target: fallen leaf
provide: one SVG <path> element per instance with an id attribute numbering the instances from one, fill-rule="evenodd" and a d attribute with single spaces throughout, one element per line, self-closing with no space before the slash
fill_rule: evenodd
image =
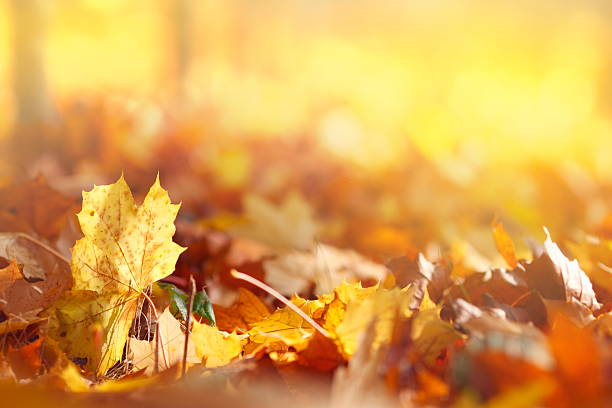
<path id="1" fill-rule="evenodd" d="M 423 361 L 428 366 L 434 366 L 438 358 L 442 352 L 451 346 L 457 341 L 465 337 L 455 329 L 452 324 L 440 318 L 440 306 L 433 306 L 417 312 L 414 317 L 412 324 L 411 337 L 413 341 L 414 351 Z"/>
<path id="2" fill-rule="evenodd" d="M 312 217 L 312 210 L 306 201 L 297 194 L 289 194 L 281 205 L 277 206 L 260 197 L 253 195 L 248 195 L 243 199 L 244 213 L 247 223 L 233 227 L 229 230 L 237 235 L 258 241 L 278 250 L 310 250 L 314 244 L 317 227 Z"/>
<path id="3" fill-rule="evenodd" d="M 0 311 L 9 314 L 19 315 L 34 310 L 39 310 L 46 307 L 62 295 L 62 293 L 70 287 L 72 280 L 68 264 L 44 248 L 30 240 L 18 234 L 8 233 L 1 233 L 0 238 L 0 264 L 8 264 L 0 270 Z"/>
<path id="4" fill-rule="evenodd" d="M 507 304 L 512 304 L 518 300 L 529 291 L 524 271 L 520 269 L 508 270 L 501 268 L 488 269 L 483 272 L 476 272 L 466 277 L 463 281 L 452 286 L 446 295 L 446 299 L 452 299 L 463 298 L 476 305 L 480 306 L 486 304 L 486 296 L 490 296 L 497 301 Z"/>
<path id="5" fill-rule="evenodd" d="M 331 292 L 344 281 L 350 282 L 369 281 L 377 282 L 384 279 L 387 269 L 382 265 L 372 262 L 361 255 L 351 250 L 344 250 L 321 244 L 314 250 L 308 252 L 300 251 L 292 251 L 269 260 L 265 260 L 263 264 L 265 272 L 265 281 L 271 286 L 286 296 L 308 293 L 314 284 L 314 295 L 320 295 Z"/>
<path id="6" fill-rule="evenodd" d="M 421 303 L 426 295 L 434 294 L 430 297 L 436 302 L 440 301 L 444 290 L 451 284 L 449 270 L 442 265 L 438 264 L 434 264 L 427 260 L 423 254 L 418 254 L 417 258 L 413 260 L 407 257 L 394 258 L 387 262 L 387 266 L 391 271 L 395 277 L 397 283 L 401 288 L 412 284 L 415 288 L 414 298 L 409 307 L 414 310 L 419 309 Z"/>
<path id="7" fill-rule="evenodd" d="M 595 320 L 591 310 L 573 298 L 568 301 L 560 300 L 556 300 L 542 299 L 547 311 L 547 321 L 551 322 L 554 317 L 559 314 L 563 314 L 567 318 L 574 324 L 579 327 L 584 327 L 591 323 Z"/>
<path id="8" fill-rule="evenodd" d="M 358 406 L 390 406 L 389 396 L 385 389 L 384 383 L 379 375 L 378 370 L 383 355 L 380 348 L 374 346 L 378 332 L 374 328 L 377 322 L 375 317 L 367 323 L 363 333 L 355 347 L 354 354 L 347 367 L 339 367 L 335 372 L 331 388 L 330 406 L 341 408 L 348 408 Z"/>
<path id="9" fill-rule="evenodd" d="M 22 232 L 35 235 L 53 241 L 57 238 L 75 204 L 72 200 L 51 188 L 44 177 L 40 176 L 36 179 L 20 184 L 13 184 L 0 189 L 0 232 Z"/>
<path id="10" fill-rule="evenodd" d="M 527 280 L 530 287 L 539 291 L 543 297 L 548 299 L 569 301 L 573 298 L 595 312 L 601 306 L 597 300 L 593 287 L 588 277 L 575 259 L 571 261 L 563 254 L 558 246 L 552 240 L 547 230 L 546 231 L 547 237 L 544 243 L 544 252 L 530 263 L 526 265 L 527 276 Z"/>
<path id="11" fill-rule="evenodd" d="M 299 315 L 288 307 L 277 309 L 277 310 L 264 319 L 251 325 L 251 328 L 248 333 L 251 342 L 262 344 L 266 344 L 281 343 L 285 345 L 290 346 L 299 351 L 305 348 L 314 333 L 313 327 Z M 319 300 L 309 301 L 296 296 L 290 300 L 309 316 L 314 317 L 315 313 L 323 310 L 325 304 Z"/>
<path id="12" fill-rule="evenodd" d="M 0 336 L 5 334 L 24 329 L 29 326 L 33 324 L 39 323 L 47 320 L 47 318 L 38 316 L 38 313 L 43 309 L 35 309 L 22 314 L 14 315 L 9 315 L 6 320 L 0 322 Z"/>
<path id="13" fill-rule="evenodd" d="M 492 223 L 492 228 L 494 239 L 497 249 L 504 259 L 510 268 L 516 268 L 518 264 L 516 254 L 514 243 L 506 231 L 502 223 L 498 220 L 494 219 Z"/>
<path id="14" fill-rule="evenodd" d="M 408 306 L 412 300 L 414 292 L 414 288 L 408 287 L 404 289 L 395 288 L 390 290 L 379 288 L 366 298 L 348 302 L 343 320 L 337 327 L 335 331 L 338 343 L 344 356 L 349 357 L 354 354 L 360 337 L 369 325 L 371 321 L 376 320 L 373 330 L 377 333 L 372 344 L 375 349 L 381 345 L 389 342 L 392 334 L 394 320 L 398 317 L 407 317 L 411 314 Z"/>
<path id="15" fill-rule="evenodd" d="M 297 356 L 297 363 L 302 366 L 321 371 L 329 371 L 334 369 L 345 361 L 336 344 L 332 339 L 325 337 L 320 333 L 315 331 L 314 335 L 309 341 L 307 347 L 299 352 Z"/>
<path id="16" fill-rule="evenodd" d="M 71 358 L 87 358 L 87 365 L 100 376 L 121 359 L 131 324 L 136 314 L 139 300 L 145 293 L 148 286 L 172 273 L 178 257 L 184 249 L 171 241 L 175 231 L 173 222 L 180 206 L 171 204 L 167 192 L 161 188 L 158 177 L 140 206 L 136 206 L 130 190 L 122 175 L 115 184 L 94 187 L 92 191 L 83 193 L 83 207 L 78 216 L 84 236 L 73 247 L 72 272 L 74 280 L 73 290 L 60 299 L 51 313 L 52 327 L 51 333 L 55 336 Z M 97 326 L 102 330 L 102 343 L 97 347 L 93 339 Z"/>
<path id="17" fill-rule="evenodd" d="M 608 312 L 610 313 L 603 314 L 597 317 L 597 319 L 593 321 L 587 326 L 589 330 L 598 335 L 605 338 L 612 338 L 612 312 Z"/>
<path id="18" fill-rule="evenodd" d="M 193 341 L 197 358 L 208 368 L 218 367 L 226 365 L 241 355 L 242 351 L 242 338 L 234 333 L 227 333 L 196 321 L 194 322 L 189 342 Z"/>
<path id="19" fill-rule="evenodd" d="M 165 309 L 165 311 L 161 314 L 157 323 L 160 336 L 159 347 L 157 359 L 159 364 L 158 370 L 163 371 L 182 362 L 183 358 L 185 341 L 185 334 L 181 329 L 181 323 L 170 313 L 169 309 Z M 141 340 L 130 338 L 128 343 L 131 351 L 133 353 L 132 362 L 135 370 L 145 370 L 146 374 L 151 375 L 155 370 L 157 339 L 151 341 Z M 194 364 L 201 362 L 201 358 L 196 355 L 194 343 L 191 339 L 188 343 L 187 359 L 187 363 Z"/>
<path id="20" fill-rule="evenodd" d="M 214 304 L 214 310 L 217 322 L 217 327 L 221 330 L 229 332 L 239 330 L 244 332 L 248 331 L 251 325 L 268 317 L 270 312 L 265 304 L 254 294 L 248 290 L 243 288 L 239 288 L 239 295 L 237 300 L 230 308 L 225 308 Z"/>
<path id="21" fill-rule="evenodd" d="M 564 400 L 571 400 L 573 405 L 602 406 L 606 404 L 603 393 L 605 369 L 602 363 L 600 348 L 590 331 L 578 327 L 562 314 L 557 314 L 552 321 L 550 334 L 548 338 L 551 350 L 556 362 L 556 370 L 560 377 L 564 386 L 563 392 Z"/>
<path id="22" fill-rule="evenodd" d="M 44 337 L 39 337 L 37 340 L 17 348 L 10 345 L 6 353 L 6 358 L 12 369 L 18 379 L 30 379 L 35 377 L 41 373 L 42 366 L 41 355 L 41 346 L 44 340 Z"/>

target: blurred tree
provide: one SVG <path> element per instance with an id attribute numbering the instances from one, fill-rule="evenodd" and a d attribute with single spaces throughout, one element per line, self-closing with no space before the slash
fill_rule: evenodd
<path id="1" fill-rule="evenodd" d="M 173 66 L 175 86 L 175 96 L 181 100 L 185 95 L 187 78 L 192 60 L 193 52 L 192 28 L 193 8 L 193 0 L 172 0 L 170 3 L 171 11 L 170 15 L 171 32 L 172 38 Z"/>
<path id="2" fill-rule="evenodd" d="M 48 0 L 11 0 L 11 8 L 13 16 L 13 59 L 12 64 L 13 86 L 16 113 L 14 130 L 11 142 L 13 150 L 16 155 L 15 159 L 20 160 L 32 157 L 43 150 L 45 146 L 42 134 L 56 118 L 47 86 L 45 63 L 46 25 L 49 8 Z"/>

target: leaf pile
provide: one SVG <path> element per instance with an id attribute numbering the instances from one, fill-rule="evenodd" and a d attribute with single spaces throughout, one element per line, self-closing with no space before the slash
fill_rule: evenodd
<path id="1" fill-rule="evenodd" d="M 291 195 L 279 205 L 247 195 L 242 215 L 226 214 L 189 222 L 177 217 L 179 211 L 157 179 L 138 206 L 123 176 L 117 182 L 84 192 L 78 221 L 83 237 L 73 242 L 70 254 L 62 250 L 60 236 L 69 237 L 71 200 L 50 189 L 42 198 L 27 196 L 28 208 L 36 208 L 51 196 L 56 204 L 46 216 L 51 230 L 26 222 L 3 223 L 0 238 L 0 303 L 1 319 L 0 388 L 11 398 L 36 405 L 52 404 L 58 393 L 73 406 L 146 404 L 159 407 L 180 397 L 185 407 L 197 401 L 211 404 L 329 406 L 605 406 L 612 396 L 612 268 L 612 244 L 603 237 L 556 244 L 547 229 L 544 242 L 532 241 L 532 255 L 521 256 L 501 221 L 493 221 L 490 240 L 506 267 L 486 265 L 465 246 L 425 254 L 408 245 L 383 263 L 352 250 L 317 241 L 320 236 L 334 236 L 316 221 L 312 208 L 298 195 Z M 372 226 L 377 242 L 384 242 L 383 226 Z M 567 256 L 570 249 L 580 260 Z"/>

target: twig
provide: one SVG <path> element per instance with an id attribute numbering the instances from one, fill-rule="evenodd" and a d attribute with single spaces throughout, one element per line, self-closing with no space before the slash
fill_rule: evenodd
<path id="1" fill-rule="evenodd" d="M 331 338 L 331 335 L 322 327 L 298 307 L 277 291 L 264 283 L 256 279 L 251 276 L 237 271 L 234 268 L 230 273 L 234 278 L 246 281 L 263 290 L 276 298 L 300 316 L 316 330 L 326 338 Z"/>
<path id="2" fill-rule="evenodd" d="M 184 378 L 186 374 L 187 362 L 188 346 L 190 331 L 191 319 L 195 294 L 196 285 L 192 274 L 190 278 L 189 284 L 190 288 L 189 297 L 188 312 L 187 310 L 186 325 L 185 336 L 183 357 L 182 364 L 182 377 Z"/>

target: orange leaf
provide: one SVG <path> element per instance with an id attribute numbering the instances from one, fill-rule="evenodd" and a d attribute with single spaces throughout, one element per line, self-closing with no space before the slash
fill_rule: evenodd
<path id="1" fill-rule="evenodd" d="M 42 366 L 41 357 L 41 346 L 45 338 L 39 337 L 37 340 L 24 346 L 17 348 L 10 346 L 6 354 L 6 357 L 13 371 L 18 379 L 33 378 L 39 374 Z"/>
<path id="2" fill-rule="evenodd" d="M 506 231 L 502 223 L 498 220 L 494 219 L 491 226 L 492 226 L 493 235 L 497 249 L 502 256 L 506 262 L 511 268 L 515 268 L 517 264 L 516 252 L 514 243 L 511 238 Z"/>
<path id="3" fill-rule="evenodd" d="M 248 290 L 243 288 L 239 288 L 239 296 L 237 300 L 231 307 L 227 308 L 221 306 L 215 305 L 214 310 L 216 319 L 216 323 L 219 330 L 231 332 L 237 330 L 248 331 L 251 324 L 255 323 L 264 319 L 271 314 L 265 304 L 254 294 Z"/>

